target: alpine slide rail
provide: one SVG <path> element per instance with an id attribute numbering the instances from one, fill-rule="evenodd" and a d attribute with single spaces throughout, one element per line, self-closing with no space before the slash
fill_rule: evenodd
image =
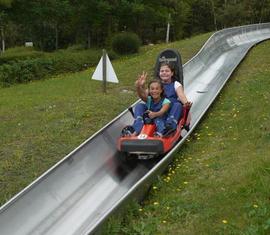
<path id="1" fill-rule="evenodd" d="M 151 165 L 141 161 L 128 170 L 123 169 L 123 165 L 119 160 L 116 145 L 121 129 L 132 122 L 133 118 L 127 109 L 88 139 L 45 173 L 16 195 L 0 208 L 0 235 L 32 235 L 36 234 L 51 235 L 77 235 L 99 233 L 104 221 L 110 216 L 130 198 L 141 198 L 146 193 L 154 178 L 165 170 L 173 158 L 174 151 L 180 147 L 188 136 L 196 126 L 233 72 L 251 48 L 255 45 L 270 38 L 270 23 L 264 23 L 224 29 L 213 34 L 195 56 L 183 66 L 185 90 L 186 95 L 193 103 L 191 110 L 192 119 L 189 131 L 182 134 L 182 138 L 171 151 L 158 161 Z"/>

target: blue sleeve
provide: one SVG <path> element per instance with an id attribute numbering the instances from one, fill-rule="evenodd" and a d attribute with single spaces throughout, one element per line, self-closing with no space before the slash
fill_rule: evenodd
<path id="1" fill-rule="evenodd" d="M 149 110 L 150 110 L 151 104 L 152 99 L 151 98 L 153 97 L 149 96 L 148 95 L 146 104 L 148 109 Z"/>
<path id="2" fill-rule="evenodd" d="M 162 105 L 162 106 L 166 104 L 170 104 L 172 102 L 169 100 L 170 99 L 164 98 Z"/>

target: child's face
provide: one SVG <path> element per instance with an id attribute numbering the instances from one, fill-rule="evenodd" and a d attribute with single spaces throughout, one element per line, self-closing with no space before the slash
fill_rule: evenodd
<path id="1" fill-rule="evenodd" d="M 166 65 L 162 66 L 160 68 L 159 74 L 160 78 L 162 81 L 162 82 L 166 83 L 170 83 L 172 80 L 173 73 L 171 69 Z"/>
<path id="2" fill-rule="evenodd" d="M 157 99 L 161 98 L 161 95 L 163 91 L 160 84 L 156 82 L 152 82 L 154 83 L 151 83 L 149 88 L 149 92 L 153 99 Z"/>

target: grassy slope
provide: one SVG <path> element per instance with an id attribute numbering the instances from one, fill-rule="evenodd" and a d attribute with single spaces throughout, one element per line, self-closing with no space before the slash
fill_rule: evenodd
<path id="1" fill-rule="evenodd" d="M 89 75 L 93 73 L 94 68 L 80 73 L 68 74 L 56 77 L 51 79 L 13 86 L 9 88 L 0 88 L 0 201 L 0 205 L 22 189 L 75 148 L 92 134 L 103 126 L 137 99 L 133 91 L 135 78 L 143 70 L 151 71 L 157 55 L 161 50 L 168 46 L 164 44 L 160 45 L 147 47 L 142 49 L 140 54 L 122 59 L 114 62 L 113 64 L 120 81 L 118 85 L 110 84 L 106 95 L 102 94 L 101 82 L 91 80 Z M 206 34 L 189 39 L 170 44 L 169 47 L 181 49 L 184 61 L 193 56 L 203 44 L 210 34 Z M 129 93 L 121 92 L 124 88 L 132 91 Z"/>
<path id="2" fill-rule="evenodd" d="M 270 41 L 266 41 L 253 49 L 234 74 L 188 141 L 178 152 L 173 163 L 166 174 L 159 178 L 147 199 L 140 206 L 136 203 L 131 204 L 125 215 L 112 220 L 106 228 L 104 234 L 195 234 L 253 234 L 270 234 L 270 155 L 269 151 L 270 135 L 270 119 L 269 115 L 270 105 L 270 95 L 269 91 L 270 85 Z"/>

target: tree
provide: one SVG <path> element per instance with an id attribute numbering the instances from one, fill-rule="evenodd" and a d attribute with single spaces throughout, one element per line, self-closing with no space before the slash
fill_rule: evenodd
<path id="1" fill-rule="evenodd" d="M 11 7 L 12 0 L 0 0 L 0 34 L 1 42 L 1 46 L 0 50 L 2 54 L 3 53 L 5 52 L 5 25 L 7 24 L 8 18 L 7 10 Z"/>

